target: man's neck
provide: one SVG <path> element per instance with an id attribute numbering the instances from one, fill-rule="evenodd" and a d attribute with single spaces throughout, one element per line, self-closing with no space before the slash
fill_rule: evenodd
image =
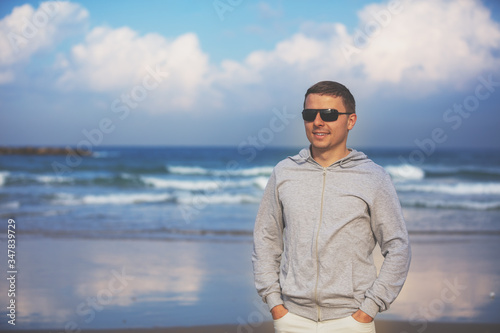
<path id="1" fill-rule="evenodd" d="M 312 147 L 310 149 L 313 159 L 317 162 L 323 167 L 327 167 L 333 164 L 339 160 L 347 156 L 350 152 L 345 145 L 338 149 L 333 149 L 323 150 Z"/>

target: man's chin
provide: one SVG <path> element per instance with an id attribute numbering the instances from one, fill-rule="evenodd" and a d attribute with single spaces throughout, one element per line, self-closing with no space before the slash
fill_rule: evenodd
<path id="1" fill-rule="evenodd" d="M 312 148 L 317 150 L 324 151 L 329 149 L 330 148 L 328 143 L 320 142 L 321 143 L 315 142 L 313 141 L 311 144 Z"/>

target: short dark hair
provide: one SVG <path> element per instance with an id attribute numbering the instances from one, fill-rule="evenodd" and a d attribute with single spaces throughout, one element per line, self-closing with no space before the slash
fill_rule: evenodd
<path id="1" fill-rule="evenodd" d="M 331 81 L 320 81 L 309 88 L 306 93 L 304 99 L 304 108 L 306 99 L 309 94 L 315 94 L 332 96 L 337 97 L 341 97 L 345 108 L 347 112 L 352 113 L 356 113 L 355 106 L 355 100 L 353 96 L 349 90 L 344 85 L 337 82 Z"/>

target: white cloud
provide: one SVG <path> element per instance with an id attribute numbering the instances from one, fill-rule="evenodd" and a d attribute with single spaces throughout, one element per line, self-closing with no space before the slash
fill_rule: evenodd
<path id="1" fill-rule="evenodd" d="M 412 94 L 417 86 L 420 95 L 435 93 L 443 85 L 459 88 L 477 77 L 481 72 L 499 70 L 500 59 L 494 55 L 500 48 L 500 25 L 491 19 L 489 11 L 479 2 L 471 0 L 450 1 L 446 0 L 423 1 L 401 1 L 401 6 L 397 10 L 387 3 L 368 5 L 359 12 L 360 24 L 351 34 L 341 23 L 323 24 L 305 23 L 300 32 L 281 42 L 271 51 L 254 51 L 241 63 L 226 61 L 222 63 L 220 77 L 228 86 L 237 87 L 239 83 L 247 83 L 272 85 L 275 77 L 288 78 L 291 87 L 296 79 L 316 81 L 326 79 L 354 82 L 364 90 L 373 92 L 381 85 L 391 85 L 402 92 Z"/>
<path id="2" fill-rule="evenodd" d="M 258 83 L 262 83 L 267 74 L 271 72 L 292 70 L 297 71 L 306 71 L 311 69 L 317 61 L 322 61 L 323 55 L 322 51 L 326 50 L 326 45 L 320 41 L 306 36 L 303 34 L 299 33 L 284 41 L 278 43 L 273 51 L 257 51 L 253 52 L 241 63 L 229 60 L 223 61 L 221 65 L 221 72 L 217 74 L 220 81 L 229 87 L 235 84 Z"/>
<path id="3" fill-rule="evenodd" d="M 60 41 L 65 37 L 74 33 L 81 31 L 85 24 L 88 17 L 88 12 L 78 4 L 67 2 L 50 1 L 41 3 L 36 11 L 31 5 L 27 4 L 14 8 L 11 14 L 0 20 L 0 84 L 9 82 L 15 79 L 15 66 L 24 63 L 39 51 L 46 49 Z"/>
<path id="4" fill-rule="evenodd" d="M 58 62 L 58 67 L 63 71 L 58 84 L 66 89 L 87 90 L 98 92 L 124 92 L 143 82 L 144 77 L 148 75 L 148 68 L 154 69 L 158 68 L 162 73 L 168 73 L 168 76 L 164 76 L 158 90 L 169 95 L 163 99 L 163 107 L 173 106 L 186 108 L 192 105 L 195 101 L 198 90 L 205 82 L 205 77 L 209 69 L 208 58 L 201 50 L 197 36 L 191 33 L 186 33 L 172 40 L 168 40 L 159 34 L 152 33 L 140 36 L 134 31 L 127 27 L 115 29 L 101 27 L 97 27 L 88 34 L 84 42 L 73 47 L 69 57 L 61 56 Z"/>
<path id="5" fill-rule="evenodd" d="M 208 56 L 201 48 L 197 35 L 191 32 L 169 39 L 155 33 L 140 35 L 130 28 L 94 27 L 80 44 L 73 46 L 69 54 L 59 54 L 56 66 L 58 77 L 57 85 L 63 90 L 89 91 L 109 94 L 112 99 L 128 93 L 148 75 L 148 68 L 158 68 L 169 75 L 143 104 L 148 111 L 162 113 L 174 109 L 192 109 L 196 105 L 203 105 L 204 110 L 230 110 L 237 105 L 243 110 L 254 110 L 282 96 L 303 93 L 304 86 L 320 80 L 334 79 L 355 87 L 365 95 L 390 86 L 393 92 L 413 94 L 416 87 L 419 95 L 436 94 L 443 85 L 458 89 L 485 71 L 493 71 L 499 68 L 500 29 L 499 24 L 491 19 L 489 11 L 480 2 L 472 0 L 432 0 L 406 1 L 396 11 L 389 3 L 368 5 L 358 13 L 360 20 L 358 28 L 351 32 L 341 23 L 304 23 L 299 32 L 280 42 L 271 50 L 255 50 L 242 61 L 226 60 L 218 64 L 210 64 Z M 49 23 L 24 47 L 22 55 L 16 55 L 5 39 L 0 40 L 0 83 L 13 80 L 15 67 L 11 65 L 28 59 L 39 50 L 53 44 L 62 35 L 57 30 L 72 21 L 74 29 L 86 22 L 87 12 L 78 5 L 69 3 L 58 3 L 58 10 Z M 16 31 L 22 33 L 24 19 L 36 16 L 33 7 L 26 5 L 16 9 L 0 22 L 2 32 Z M 260 3 L 259 9 L 264 12 L 272 10 L 266 3 Z M 367 33 L 370 37 L 362 39 L 360 32 Z M 346 55 L 345 50 L 348 45 L 353 52 Z M 43 11 L 43 3 L 37 11 Z"/>
<path id="6" fill-rule="evenodd" d="M 470 0 L 442 1 L 421 1 L 405 2 L 400 13 L 391 15 L 386 5 L 370 5 L 360 12 L 361 23 L 360 30 L 365 30 L 375 18 L 377 13 L 389 13 L 385 28 L 380 25 L 379 35 L 370 38 L 367 47 L 357 55 L 353 56 L 353 65 L 362 65 L 367 79 L 374 82 L 389 82 L 396 83 L 411 82 L 415 84 L 428 83 L 441 83 L 458 85 L 477 76 L 481 71 L 498 68 L 500 64 L 499 59 L 493 56 L 491 52 L 500 48 L 500 26 L 489 17 L 489 11 L 478 2 Z"/>

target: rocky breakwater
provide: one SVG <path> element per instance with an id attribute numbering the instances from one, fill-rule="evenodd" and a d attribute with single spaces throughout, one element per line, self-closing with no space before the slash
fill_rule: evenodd
<path id="1" fill-rule="evenodd" d="M 63 155 L 74 154 L 75 150 L 69 147 L 34 147 L 29 146 L 25 147 L 0 147 L 0 155 Z M 84 151 L 78 150 L 77 153 L 81 156 L 90 156 L 92 153 L 89 151 Z"/>

